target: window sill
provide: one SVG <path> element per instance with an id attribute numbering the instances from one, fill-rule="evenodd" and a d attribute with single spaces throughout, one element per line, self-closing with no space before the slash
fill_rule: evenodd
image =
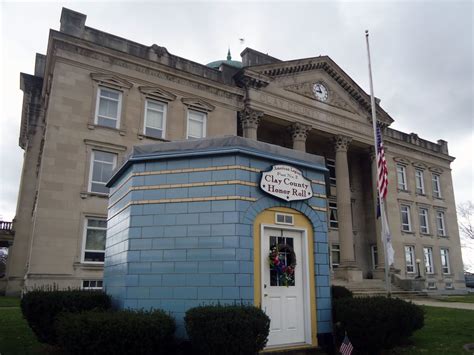
<path id="1" fill-rule="evenodd" d="M 413 231 L 409 231 L 401 230 L 401 233 L 404 234 L 414 235 L 415 233 Z"/>
<path id="2" fill-rule="evenodd" d="M 126 131 L 122 129 L 115 128 L 104 126 L 99 125 L 95 124 L 88 123 L 87 127 L 89 128 L 87 129 L 93 130 L 97 128 L 102 129 L 118 132 L 120 135 L 124 136 L 126 135 Z"/>
<path id="3" fill-rule="evenodd" d="M 74 268 L 79 268 L 85 270 L 95 270 L 102 271 L 104 268 L 104 263 L 93 263 L 81 262 L 77 262 L 73 264 Z"/>
<path id="4" fill-rule="evenodd" d="M 81 193 L 80 191 L 80 196 L 83 200 L 84 199 L 91 197 L 97 197 L 106 199 L 110 196 L 107 194 L 93 192 L 83 191 Z"/>
<path id="5" fill-rule="evenodd" d="M 338 231 L 338 227 L 329 227 L 327 228 L 331 231 Z"/>
<path id="6" fill-rule="evenodd" d="M 428 233 L 424 233 L 420 232 L 420 236 L 423 237 L 428 237 L 433 238 L 433 234 Z"/>
<path id="7" fill-rule="evenodd" d="M 397 189 L 399 193 L 405 193 L 410 194 L 410 191 L 405 189 L 401 189 L 399 188 Z"/>
<path id="8" fill-rule="evenodd" d="M 449 239 L 449 236 L 445 235 L 444 236 L 438 235 L 437 234 L 437 238 L 440 239 Z"/>
<path id="9" fill-rule="evenodd" d="M 157 141 L 165 142 L 169 142 L 171 141 L 164 138 L 160 138 L 147 135 L 142 134 L 138 134 L 138 139 L 142 140 L 145 139 L 149 139 Z"/>
<path id="10" fill-rule="evenodd" d="M 424 193 L 418 192 L 414 193 L 417 195 L 415 196 L 424 197 L 426 198 L 428 196 Z"/>

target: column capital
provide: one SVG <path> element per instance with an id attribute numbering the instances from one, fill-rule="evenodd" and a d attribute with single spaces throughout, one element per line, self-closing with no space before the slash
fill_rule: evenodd
<path id="1" fill-rule="evenodd" d="M 298 122 L 296 122 L 287 127 L 287 128 L 291 135 L 293 140 L 306 140 L 307 137 L 309 132 L 311 131 L 312 127 L 313 126 L 305 124 Z"/>
<path id="2" fill-rule="evenodd" d="M 352 139 L 352 138 L 347 136 L 341 135 L 337 135 L 333 137 L 334 145 L 336 152 L 341 151 L 347 151 L 350 143 L 351 143 Z"/>
<path id="3" fill-rule="evenodd" d="M 250 128 L 258 128 L 259 123 L 261 118 L 264 114 L 264 112 L 262 111 L 256 110 L 249 107 L 245 107 L 243 110 L 239 111 L 239 117 L 241 121 L 242 127 L 243 129 Z"/>

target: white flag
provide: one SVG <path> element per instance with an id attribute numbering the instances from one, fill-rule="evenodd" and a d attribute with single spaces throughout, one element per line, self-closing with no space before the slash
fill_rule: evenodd
<path id="1" fill-rule="evenodd" d="M 392 239 L 389 227 L 385 209 L 382 218 L 383 218 L 382 229 L 383 227 L 382 234 L 382 241 L 383 241 L 386 248 L 385 253 L 386 251 L 388 266 L 389 266 L 393 265 L 394 261 L 394 250 L 392 244 Z"/>

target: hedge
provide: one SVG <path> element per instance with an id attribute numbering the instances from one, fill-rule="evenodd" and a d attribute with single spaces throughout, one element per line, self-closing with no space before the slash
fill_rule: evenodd
<path id="1" fill-rule="evenodd" d="M 62 291 L 56 290 L 50 291 L 38 290 L 34 290 L 23 295 L 20 304 L 23 316 L 26 320 L 40 342 L 52 344 L 56 344 L 56 334 L 54 326 L 55 321 L 58 315 L 63 312 L 80 312 L 88 310 L 97 309 L 105 310 L 111 307 L 111 298 L 103 292 L 99 291 L 77 290 L 72 290 Z"/>
<path id="2" fill-rule="evenodd" d="M 269 331 L 270 321 L 269 317 L 260 309 L 253 306 L 240 306 L 236 305 L 226 306 L 217 305 L 215 306 L 204 306 L 192 308 L 186 312 L 185 319 L 185 324 L 188 335 L 195 351 L 201 354 L 212 355 L 243 355 L 256 354 L 265 347 Z"/>
<path id="3" fill-rule="evenodd" d="M 174 319 L 161 310 L 143 311 L 123 310 L 121 311 L 89 311 L 78 314 L 66 313 L 59 316 L 56 325 L 58 344 L 70 354 L 112 354 L 116 355 L 125 354 L 173 354 L 175 324 Z"/>
<path id="4" fill-rule="evenodd" d="M 344 298 L 351 298 L 353 297 L 353 293 L 350 290 L 343 286 L 331 286 L 332 299 L 334 300 Z"/>
<path id="5" fill-rule="evenodd" d="M 417 330 L 422 328 L 424 324 L 424 312 L 421 307 L 409 302 L 394 298 L 376 297 L 365 297 L 363 298 L 342 298 L 334 301 L 334 321 L 336 325 L 336 333 L 341 341 L 344 334 L 346 332 L 355 349 L 361 352 L 367 352 L 370 354 L 377 354 L 383 349 L 390 349 L 401 344 Z"/>

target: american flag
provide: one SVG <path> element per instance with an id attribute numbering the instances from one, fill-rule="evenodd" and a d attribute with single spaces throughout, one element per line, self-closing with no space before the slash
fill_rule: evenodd
<path id="1" fill-rule="evenodd" d="M 354 349 L 347 335 L 348 334 L 346 334 L 344 339 L 339 350 L 342 355 L 350 355 Z"/>
<path id="2" fill-rule="evenodd" d="M 376 133 L 377 147 L 377 154 L 378 162 L 377 160 L 378 168 L 378 178 L 377 185 L 379 194 L 382 199 L 385 199 L 387 194 L 388 188 L 388 173 L 387 166 L 385 158 L 382 138 L 382 134 L 379 126 L 377 125 Z"/>

